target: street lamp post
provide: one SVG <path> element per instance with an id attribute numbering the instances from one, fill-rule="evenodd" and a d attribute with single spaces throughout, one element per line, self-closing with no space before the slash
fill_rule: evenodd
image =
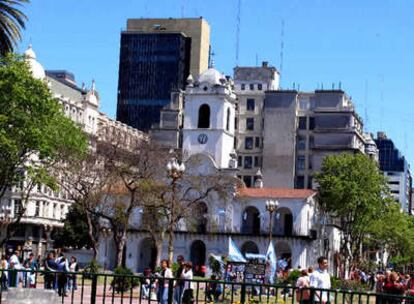
<path id="1" fill-rule="evenodd" d="M 269 243 L 271 243 L 272 239 L 272 228 L 273 214 L 277 209 L 279 204 L 277 200 L 267 200 L 266 203 L 266 209 L 269 213 Z"/>
<path id="2" fill-rule="evenodd" d="M 108 257 L 107 258 L 108 250 L 108 238 L 111 232 L 111 229 L 109 228 L 104 227 L 102 228 L 101 229 L 102 235 L 104 236 L 105 240 L 105 254 L 104 267 L 104 271 L 106 270 Z"/>
<path id="3" fill-rule="evenodd" d="M 174 230 L 173 232 L 174 224 L 175 208 L 176 202 L 175 197 L 177 189 L 177 184 L 178 180 L 182 178 L 185 170 L 185 166 L 184 163 L 179 164 L 177 159 L 174 155 L 169 161 L 166 166 L 167 172 L 167 176 L 171 181 L 170 186 L 171 184 L 172 192 L 170 204 L 170 214 L 168 232 L 169 232 L 168 253 L 168 259 L 171 264 L 173 261 L 173 242 L 174 234 L 173 236 Z"/>

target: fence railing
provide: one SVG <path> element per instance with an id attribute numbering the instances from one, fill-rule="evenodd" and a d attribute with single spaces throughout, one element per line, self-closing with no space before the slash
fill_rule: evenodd
<path id="1" fill-rule="evenodd" d="M 195 280 L 181 280 L 131 275 L 121 275 L 102 273 L 93 274 L 89 273 L 55 272 L 20 270 L 1 270 L 0 303 L 12 303 L 7 299 L 11 288 L 29 289 L 33 288 L 54 290 L 58 295 L 60 303 L 83 303 L 87 304 L 108 303 L 125 303 L 153 304 L 158 302 L 163 304 L 212 303 L 233 303 L 237 304 L 252 303 L 303 304 L 325 304 L 329 303 L 342 304 L 414 304 L 414 298 L 409 296 L 347 290 L 305 288 L 301 289 L 287 285 L 273 285 L 253 283 L 243 283 L 194 279 Z"/>

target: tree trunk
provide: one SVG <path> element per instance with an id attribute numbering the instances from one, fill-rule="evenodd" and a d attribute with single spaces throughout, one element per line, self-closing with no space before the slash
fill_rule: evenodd
<path id="1" fill-rule="evenodd" d="M 155 240 L 155 243 L 157 251 L 156 262 L 156 266 L 162 265 L 161 264 L 161 257 L 163 244 L 163 240 L 162 239 L 160 240 Z"/>
<path id="2" fill-rule="evenodd" d="M 116 267 L 118 267 L 122 266 L 123 252 L 124 250 L 125 240 L 122 236 L 120 239 L 116 240 L 115 239 L 116 245 Z"/>
<path id="3" fill-rule="evenodd" d="M 99 242 L 98 238 L 95 237 L 94 230 L 94 226 L 92 222 L 91 215 L 85 208 L 85 212 L 87 220 L 88 231 L 88 235 L 92 244 L 93 254 L 93 259 L 96 260 L 98 255 Z"/>

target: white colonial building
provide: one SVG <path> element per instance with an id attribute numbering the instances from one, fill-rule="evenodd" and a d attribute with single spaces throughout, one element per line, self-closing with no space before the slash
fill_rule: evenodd
<path id="1" fill-rule="evenodd" d="M 93 80 L 90 90 L 83 87 L 78 87 L 72 74 L 66 71 L 45 71 L 43 67 L 36 59 L 36 55 L 31 46 L 23 53 L 35 78 L 43 80 L 47 83 L 53 95 L 61 105 L 66 115 L 78 124 L 88 135 L 92 145 L 98 141 L 120 140 L 126 145 L 146 137 L 142 132 L 110 118 L 99 111 L 99 96 Z M 37 185 L 31 192 L 26 207 L 26 211 L 15 234 L 8 243 L 9 248 L 32 251 L 36 254 L 43 254 L 47 248 L 52 246 L 51 232 L 55 229 L 63 227 L 63 221 L 72 203 L 65 191 L 59 191 L 55 192 L 43 185 Z M 23 189 L 27 189 L 27 181 L 22 184 L 12 188 L 2 198 L 1 205 L 4 214 L 9 220 L 13 220 L 21 209 L 23 201 Z"/>
<path id="2" fill-rule="evenodd" d="M 266 200 L 278 200 L 278 207 L 273 214 L 272 236 L 278 258 L 286 258 L 292 267 L 314 265 L 318 254 L 329 253 L 332 257 L 340 244 L 329 240 L 333 236 L 331 232 L 323 231 L 323 236 L 328 241 L 323 242 L 320 222 L 317 212 L 314 190 L 304 189 L 284 189 L 262 188 L 263 182 L 259 179 L 256 183 L 257 188 L 237 188 L 231 195 L 224 198 L 218 195 L 210 195 L 202 202 L 198 202 L 201 213 L 194 213 L 195 227 L 187 228 L 183 224 L 175 231 L 174 256 L 183 255 L 186 260 L 191 260 L 197 269 L 206 264 L 209 254 L 227 255 L 229 237 L 237 244 L 243 253 L 265 253 L 269 243 L 270 215 L 266 208 Z M 234 150 L 235 126 L 235 104 L 236 100 L 232 81 L 226 78 L 213 67 L 203 73 L 196 81 L 189 77 L 185 95 L 183 146 L 187 176 L 237 176 L 237 156 Z M 161 258 L 167 258 L 167 239 L 158 249 L 148 233 L 141 228 L 141 212 L 136 212 L 135 218 L 132 219 L 125 252 L 125 265 L 134 271 L 139 273 L 148 267 L 154 267 L 156 263 L 157 250 L 161 250 Z M 115 262 L 115 253 L 111 236 L 101 239 L 99 262 L 113 268 Z"/>

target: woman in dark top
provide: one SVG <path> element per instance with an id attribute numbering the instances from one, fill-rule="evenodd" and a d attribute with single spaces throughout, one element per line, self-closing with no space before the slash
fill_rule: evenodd
<path id="1" fill-rule="evenodd" d="M 383 303 L 390 304 L 396 304 L 401 303 L 402 299 L 397 296 L 402 296 L 404 293 L 404 286 L 398 282 L 398 274 L 394 272 L 390 274 L 389 280 L 387 280 L 384 284 L 383 289 L 383 293 L 393 295 L 392 297 L 386 297 L 388 296 L 383 297 Z"/>

